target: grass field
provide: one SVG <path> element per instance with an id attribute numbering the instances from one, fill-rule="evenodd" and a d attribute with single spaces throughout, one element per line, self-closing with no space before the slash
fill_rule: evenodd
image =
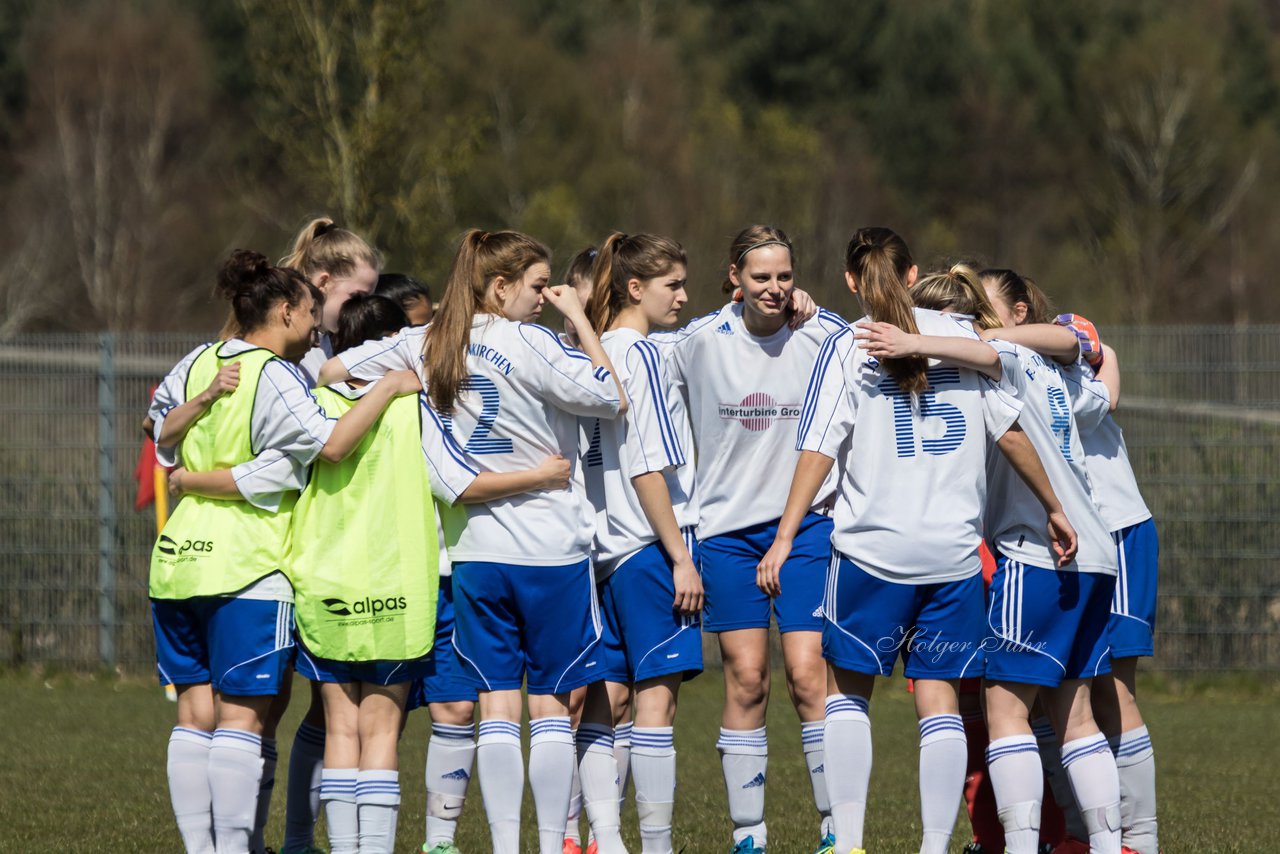
<path id="1" fill-rule="evenodd" d="M 164 772 L 165 744 L 175 710 L 153 683 L 144 680 L 0 672 L 0 852 L 178 851 L 180 844 L 169 807 Z M 1220 680 L 1188 686 L 1148 680 L 1144 687 L 1147 717 L 1156 747 L 1160 786 L 1162 848 L 1167 852 L 1260 852 L 1271 848 L 1280 825 L 1276 803 L 1277 768 L 1280 764 L 1280 693 L 1275 684 Z M 680 789 L 677 797 L 676 848 L 692 854 L 727 851 L 730 830 L 715 744 L 721 694 L 719 672 L 711 671 L 685 687 L 677 732 Z M 867 832 L 869 852 L 914 851 L 918 844 L 916 732 L 909 700 L 900 682 L 880 684 L 872 710 L 875 758 Z M 771 762 L 768 789 L 770 851 L 788 854 L 811 851 L 817 828 L 794 715 L 786 701 L 775 703 L 770 713 Z M 397 851 L 415 852 L 422 839 L 424 808 L 422 772 L 429 721 L 422 711 L 411 716 L 402 748 L 404 798 Z M 297 701 L 282 726 L 279 781 L 267 839 L 278 846 L 283 830 L 283 787 L 291 734 L 304 709 Z M 485 852 L 487 839 L 478 787 L 473 785 L 457 842 L 467 852 Z M 525 846 L 535 846 L 532 800 L 525 794 Z M 639 851 L 633 807 L 624 812 L 630 850 Z M 960 818 L 951 848 L 957 852 L 967 839 L 967 819 Z M 307 690 L 299 683 L 296 697 L 305 698 Z"/>

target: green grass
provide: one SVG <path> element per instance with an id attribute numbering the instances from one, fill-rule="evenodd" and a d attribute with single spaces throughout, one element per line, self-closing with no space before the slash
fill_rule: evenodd
<path id="1" fill-rule="evenodd" d="M 166 738 L 175 710 L 154 684 L 134 679 L 8 672 L 0 680 L 0 851 L 176 851 L 181 846 L 169 808 L 164 768 Z M 1275 684 L 1204 680 L 1191 684 L 1147 681 L 1143 706 L 1156 744 L 1160 786 L 1162 845 L 1166 852 L 1255 852 L 1270 849 L 1276 825 L 1274 781 L 1280 760 L 1280 695 Z M 679 757 L 676 838 L 689 854 L 727 851 L 730 831 L 715 744 L 722 688 L 715 670 L 685 686 L 677 731 Z M 866 836 L 871 852 L 914 851 L 918 843 L 916 736 L 911 704 L 900 681 L 880 685 L 871 709 L 876 752 Z M 781 694 L 770 711 L 771 762 L 767 794 L 771 852 L 807 852 L 813 847 L 816 823 L 794 714 Z M 402 747 L 404 802 L 400 816 L 399 851 L 415 851 L 421 840 L 424 806 L 422 772 L 429 722 L 424 712 L 412 714 Z M 487 839 L 478 787 L 473 786 L 457 840 L 465 852 L 485 852 Z M 290 739 L 281 738 L 279 781 L 267 838 L 278 846 L 283 834 L 283 793 Z M 281 733 L 291 734 L 304 709 L 306 692 L 300 684 Z M 525 794 L 525 850 L 535 849 L 531 796 Z M 639 851 L 633 807 L 624 812 L 630 850 Z M 967 838 L 967 819 L 960 818 L 951 849 L 957 852 Z"/>

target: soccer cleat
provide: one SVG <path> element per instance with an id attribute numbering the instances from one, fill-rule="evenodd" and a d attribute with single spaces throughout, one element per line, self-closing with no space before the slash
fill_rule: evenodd
<path id="1" fill-rule="evenodd" d="M 971 840 L 962 850 L 962 854 L 986 854 L 985 850 L 980 843 Z"/>
<path id="2" fill-rule="evenodd" d="M 820 841 L 812 854 L 834 854 L 835 838 L 833 833 L 827 833 Z"/>
<path id="3" fill-rule="evenodd" d="M 428 850 L 426 843 L 422 845 L 422 849 L 423 854 L 462 854 L 453 842 L 447 841 L 439 843 Z"/>
<path id="4" fill-rule="evenodd" d="M 579 842 L 567 837 L 566 837 L 563 842 L 562 854 L 583 854 L 582 848 Z"/>
<path id="5" fill-rule="evenodd" d="M 596 841 L 593 839 L 591 839 L 588 844 L 587 848 L 585 850 L 585 854 L 598 854 L 598 847 Z"/>
<path id="6" fill-rule="evenodd" d="M 756 845 L 753 836 L 748 835 L 738 842 L 737 842 L 731 851 L 731 854 L 765 854 L 765 849 Z"/>

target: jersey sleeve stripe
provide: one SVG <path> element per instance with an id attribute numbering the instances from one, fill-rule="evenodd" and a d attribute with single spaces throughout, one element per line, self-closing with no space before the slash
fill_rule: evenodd
<path id="1" fill-rule="evenodd" d="M 545 334 L 568 356 L 572 358 L 584 360 L 590 362 L 591 358 L 581 351 L 566 345 L 556 334 L 546 327 L 538 324 L 526 323 L 521 323 L 520 330 L 523 338 L 525 329 L 535 329 Z"/>
<path id="2" fill-rule="evenodd" d="M 802 409 L 798 432 L 798 446 L 802 444 L 815 415 L 821 386 L 828 366 L 840 340 L 848 334 L 848 326 L 846 328 L 829 336 L 820 349 L 813 368 Z"/>
<path id="3" fill-rule="evenodd" d="M 678 437 L 667 406 L 667 400 L 661 379 L 661 358 L 656 346 L 646 341 L 639 341 L 632 347 L 640 353 L 645 364 L 650 391 L 656 411 L 669 464 L 675 466 L 683 465 L 685 461 Z"/>

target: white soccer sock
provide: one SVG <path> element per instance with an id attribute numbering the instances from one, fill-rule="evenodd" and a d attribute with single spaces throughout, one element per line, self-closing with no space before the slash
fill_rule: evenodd
<path id="1" fill-rule="evenodd" d="M 628 722 L 616 726 L 614 732 L 614 752 L 619 774 L 618 792 L 620 803 L 625 800 L 630 771 L 630 759 L 632 743 L 633 722 Z"/>
<path id="2" fill-rule="evenodd" d="M 926 717 L 919 721 L 920 742 L 919 781 L 923 835 L 921 854 L 945 854 L 956 822 L 957 808 L 962 799 L 967 767 L 968 750 L 963 723 L 958 714 L 944 714 Z"/>
<path id="3" fill-rule="evenodd" d="M 579 844 L 581 843 L 580 830 L 580 820 L 582 809 L 582 795 L 579 771 L 576 762 L 573 771 L 573 777 L 570 792 L 569 808 L 567 813 L 565 838 Z M 577 730 L 574 734 L 576 743 Z"/>
<path id="4" fill-rule="evenodd" d="M 562 852 L 573 765 L 577 756 L 569 716 L 551 716 L 530 721 L 529 781 L 534 798 L 538 826 L 541 854 L 558 854 Z M 590 819 L 591 802 L 589 793 L 587 797 L 588 815 Z"/>
<path id="5" fill-rule="evenodd" d="M 168 744 L 167 769 L 172 807 L 180 834 L 188 854 L 212 854 L 215 850 L 213 835 L 209 770 L 209 758 L 212 734 L 201 730 L 183 727 L 174 727 Z"/>
<path id="6" fill-rule="evenodd" d="M 397 820 L 401 796 L 397 770 L 369 769 L 359 771 L 357 775 L 356 795 L 359 835 L 359 854 L 390 854 L 394 851 Z"/>
<path id="7" fill-rule="evenodd" d="M 823 743 L 825 720 L 801 723 L 802 747 L 807 765 L 816 808 L 820 815 L 820 836 L 825 836 L 832 831 L 831 808 L 826 785 Z"/>
<path id="8" fill-rule="evenodd" d="M 620 813 L 618 796 L 618 773 L 613 748 L 614 728 L 602 724 L 582 723 L 577 731 L 576 738 L 578 776 L 581 784 L 583 805 L 599 851 L 603 854 L 614 854 L 625 851 L 620 834 Z"/>
<path id="9" fill-rule="evenodd" d="M 1004 828 L 1006 854 L 1034 854 L 1038 851 L 1040 818 L 1044 777 L 1035 738 L 1029 735 L 1018 735 L 992 740 L 986 751 L 988 771 L 995 795 L 999 817 Z"/>
<path id="10" fill-rule="evenodd" d="M 426 840 L 428 850 L 442 843 L 454 841 L 459 818 L 464 805 L 476 751 L 474 725 L 433 724 L 426 760 L 425 778 L 427 795 Z"/>
<path id="11" fill-rule="evenodd" d="M 322 772 L 320 798 L 324 808 L 330 848 L 330 854 L 355 854 L 359 849 L 359 817 L 356 799 L 358 768 L 332 769 L 324 768 Z"/>
<path id="12" fill-rule="evenodd" d="M 1105 737 L 1099 733 L 1065 743 L 1062 748 L 1062 762 L 1071 783 L 1081 815 L 1088 829 L 1091 854 L 1120 854 L 1121 840 L 1120 825 L 1120 786 L 1116 762 Z"/>
<path id="13" fill-rule="evenodd" d="M 296 732 L 290 755 L 286 793 L 285 836 L 282 851 L 303 851 L 313 846 L 315 825 L 319 815 L 321 777 L 325 740 L 325 731 L 303 721 Z"/>
<path id="14" fill-rule="evenodd" d="M 1088 839 L 1088 829 L 1085 825 L 1079 811 L 1071 785 L 1062 764 L 1061 745 L 1051 721 L 1046 716 L 1031 720 L 1032 731 L 1035 736 L 1045 776 L 1050 786 L 1055 801 L 1063 814 L 1067 833 L 1074 838 L 1082 841 Z"/>
<path id="15" fill-rule="evenodd" d="M 865 812 L 873 756 L 870 724 L 867 700 L 859 695 L 834 694 L 827 697 L 824 736 L 826 784 L 831 805 L 833 831 L 836 837 L 836 851 L 862 849 Z"/>
<path id="16" fill-rule="evenodd" d="M 1159 854 L 1157 826 L 1156 779 L 1153 749 L 1147 727 L 1142 726 L 1124 733 L 1110 742 L 1116 759 L 1120 783 L 1121 807 L 1122 844 L 1141 854 Z"/>
<path id="17" fill-rule="evenodd" d="M 262 775 L 261 737 L 256 734 L 238 729 L 220 728 L 215 731 L 211 740 L 208 765 L 213 829 L 217 854 L 242 854 L 249 851 L 249 841 L 255 818 L 258 794 Z"/>
<path id="18" fill-rule="evenodd" d="M 632 767 L 643 854 L 672 854 L 672 822 L 676 781 L 676 753 L 674 748 L 672 727 L 636 727 L 632 733 Z"/>
<path id="19" fill-rule="evenodd" d="M 767 840 L 767 830 L 765 822 L 765 792 L 767 776 L 768 747 L 765 727 L 746 731 L 731 730 L 721 727 L 716 747 L 720 751 L 730 816 L 734 824 L 733 837 L 735 844 L 748 836 L 752 836 L 756 847 L 764 847 Z"/>
<path id="20" fill-rule="evenodd" d="M 521 749 L 520 724 L 502 720 L 489 720 L 480 722 L 476 758 L 480 786 L 491 835 L 493 854 L 520 854 L 520 826 L 521 808 L 524 789 L 524 763 Z"/>
<path id="21" fill-rule="evenodd" d="M 256 854 L 263 854 L 266 849 L 264 837 L 265 828 L 269 817 L 271 800 L 275 783 L 275 774 L 278 756 L 275 738 L 262 738 L 262 747 L 263 769 L 254 824 L 250 840 L 250 850 Z"/>

